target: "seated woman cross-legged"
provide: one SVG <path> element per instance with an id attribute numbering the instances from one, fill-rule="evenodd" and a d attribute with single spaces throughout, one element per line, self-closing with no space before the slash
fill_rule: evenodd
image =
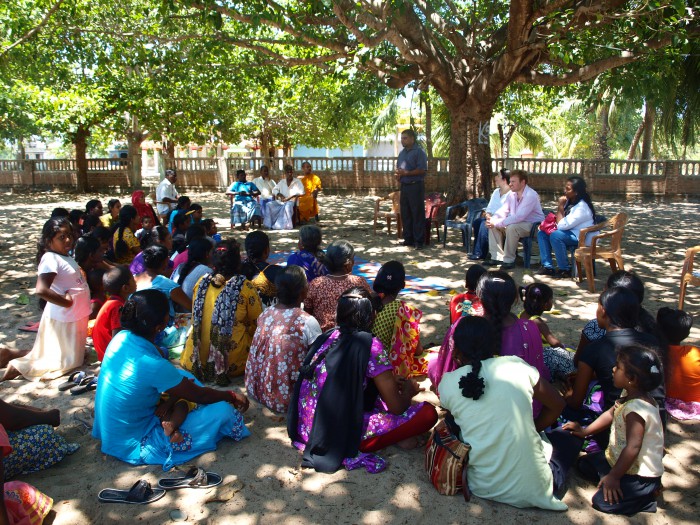
<path id="1" fill-rule="evenodd" d="M 595 211 L 590 196 L 587 192 L 585 181 L 579 177 L 570 177 L 566 183 L 564 195 L 559 198 L 556 214 L 556 229 L 549 234 L 542 230 L 538 231 L 538 242 L 542 264 L 538 274 L 564 278 L 571 277 L 571 268 L 568 256 L 567 247 L 577 246 L 579 242 L 579 233 L 581 229 L 589 227 L 594 224 Z M 554 271 L 551 251 L 554 250 L 558 271 Z"/>
<path id="2" fill-rule="evenodd" d="M 468 469 L 468 483 L 470 491 L 477 496 L 523 508 L 536 507 L 552 510 L 566 510 L 567 506 L 553 495 L 565 484 L 566 474 L 578 456 L 583 440 L 559 429 L 542 435 L 542 431 L 556 421 L 564 406 L 564 400 L 547 381 L 542 379 L 536 369 L 515 356 L 493 357 L 498 347 L 498 332 L 488 319 L 470 315 L 459 320 L 453 334 L 456 359 L 460 368 L 445 374 L 438 387 L 443 408 L 449 410 L 460 429 L 460 439 L 471 445 Z M 542 409 L 534 420 L 529 416 L 533 398 L 541 403 Z"/>
<path id="3" fill-rule="evenodd" d="M 240 414 L 248 409 L 248 398 L 234 392 L 203 387 L 189 374 L 174 367 L 154 343 L 157 334 L 167 326 L 169 315 L 168 300 L 161 291 L 149 289 L 134 293 L 126 302 L 121 312 L 121 324 L 124 329 L 114 337 L 107 348 L 99 377 L 95 402 L 95 419 L 92 436 L 102 441 L 101 451 L 133 465 L 160 464 L 165 471 L 207 452 L 215 450 L 218 442 L 226 436 L 238 441 L 250 435 Z M 158 410 L 164 406 L 160 394 L 167 394 L 169 410 Z"/>
<path id="4" fill-rule="evenodd" d="M 416 381 L 393 376 L 391 363 L 379 340 L 373 337 L 370 331 L 380 301 L 363 288 L 354 287 L 345 291 L 338 300 L 336 328 L 318 337 L 306 356 L 290 402 L 287 423 L 288 433 L 294 445 L 304 451 L 302 465 L 320 472 L 333 472 L 344 466 L 349 469 L 364 466 L 369 472 L 380 472 L 385 466 L 383 459 L 363 453 L 373 452 L 394 444 L 409 448 L 421 445 L 418 437 L 429 430 L 438 421 L 434 406 L 425 402 L 413 405 L 410 400 L 420 391 Z"/>
<path id="5" fill-rule="evenodd" d="M 264 310 L 257 321 L 257 328 L 250 347 L 250 353 L 246 363 L 245 382 L 248 395 L 274 411 L 287 413 L 291 392 L 298 377 L 302 361 L 306 355 L 309 347 L 322 332 L 317 320 L 300 307 L 308 292 L 308 285 L 304 269 L 295 265 L 288 265 L 277 277 L 276 284 L 279 303 Z"/>

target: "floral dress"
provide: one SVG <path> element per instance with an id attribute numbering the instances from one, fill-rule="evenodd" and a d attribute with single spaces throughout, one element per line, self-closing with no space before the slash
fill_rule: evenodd
<path id="1" fill-rule="evenodd" d="M 309 292 L 304 304 L 304 309 L 316 318 L 324 332 L 334 327 L 338 300 L 343 292 L 348 289 L 354 287 L 361 287 L 371 291 L 367 281 L 362 277 L 350 274 L 351 275 L 339 276 L 327 275 L 314 279 L 309 285 Z"/>
<path id="2" fill-rule="evenodd" d="M 419 346 L 420 340 L 420 323 L 423 313 L 402 300 L 397 299 L 385 305 L 381 312 L 377 315 L 372 330 L 373 334 L 380 340 L 390 359 L 395 374 L 404 377 L 426 376 L 428 368 L 428 362 L 425 355 L 417 356 L 415 353 Z"/>
<path id="3" fill-rule="evenodd" d="M 309 438 L 313 424 L 318 399 L 327 378 L 325 359 L 317 365 L 311 380 L 303 380 L 299 395 L 299 411 L 298 436 L 304 442 L 296 444 L 302 448 Z M 362 441 L 385 434 L 410 421 L 420 410 L 425 403 L 412 404 L 402 415 L 391 414 L 383 400 L 378 395 L 374 408 L 370 411 L 364 413 Z M 386 371 L 392 371 L 392 366 L 387 355 L 378 339 L 374 338 L 371 347 L 364 386 L 367 387 L 367 380 L 374 378 Z M 315 355 L 323 353 L 338 337 L 340 332 L 336 330 L 331 335 L 319 348 Z"/>
<path id="4" fill-rule="evenodd" d="M 270 307 L 264 311 L 258 319 L 256 331 L 252 341 L 245 371 L 245 382 L 248 395 L 276 412 L 286 412 L 289 404 L 291 392 L 298 378 L 301 365 L 310 345 L 321 333 L 320 326 L 314 317 L 299 308 L 284 308 Z"/>

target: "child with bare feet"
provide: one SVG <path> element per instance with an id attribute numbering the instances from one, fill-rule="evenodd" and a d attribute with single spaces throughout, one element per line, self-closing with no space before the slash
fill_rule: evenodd
<path id="1" fill-rule="evenodd" d="M 196 407 L 196 404 L 189 402 L 184 399 L 174 399 L 166 395 L 163 395 L 159 404 L 156 409 L 155 414 L 159 417 L 166 436 L 170 438 L 170 443 L 180 443 L 185 439 L 179 429 L 184 422 L 190 411 Z"/>

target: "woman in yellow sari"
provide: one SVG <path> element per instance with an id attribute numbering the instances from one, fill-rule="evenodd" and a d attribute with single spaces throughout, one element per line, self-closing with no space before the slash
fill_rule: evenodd
<path id="1" fill-rule="evenodd" d="M 302 171 L 303 175 L 301 179 L 305 191 L 304 195 L 300 196 L 298 201 L 299 219 L 302 222 L 308 222 L 312 217 L 318 221 L 319 208 L 317 199 L 319 191 L 322 190 L 321 180 L 317 175 L 312 173 L 312 165 L 306 160 L 302 165 Z"/>
<path id="2" fill-rule="evenodd" d="M 233 240 L 227 240 L 217 247 L 213 257 L 214 275 L 204 275 L 195 286 L 193 295 L 192 328 L 180 361 L 181 366 L 203 381 L 214 381 L 221 386 L 229 384 L 230 378 L 244 373 L 252 339 L 257 327 L 257 319 L 262 311 L 261 301 L 252 283 L 239 273 L 241 264 L 239 244 Z"/>
<path id="3" fill-rule="evenodd" d="M 381 267 L 373 284 L 373 289 L 382 299 L 383 309 L 377 314 L 371 331 L 381 342 L 392 363 L 394 374 L 406 378 L 427 375 L 427 363 L 420 339 L 420 323 L 423 313 L 397 297 L 405 285 L 405 269 L 399 261 L 390 261 Z"/>

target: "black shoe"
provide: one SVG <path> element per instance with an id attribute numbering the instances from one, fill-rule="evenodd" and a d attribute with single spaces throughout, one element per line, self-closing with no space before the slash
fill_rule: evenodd
<path id="1" fill-rule="evenodd" d="M 475 261 L 482 260 L 483 258 L 483 257 L 472 254 L 469 254 L 468 257 L 469 260 Z"/>
<path id="2" fill-rule="evenodd" d="M 414 247 L 414 243 L 412 242 L 404 241 L 400 244 L 403 246 L 410 247 Z"/>
<path id="3" fill-rule="evenodd" d="M 502 263 L 500 261 L 492 259 L 487 259 L 489 260 L 485 260 L 482 264 L 484 266 L 496 266 Z"/>
<path id="4" fill-rule="evenodd" d="M 509 263 L 503 263 L 500 267 L 499 269 L 502 271 L 508 271 L 514 269 L 516 265 L 514 264 L 516 263 L 513 262 Z"/>
<path id="5" fill-rule="evenodd" d="M 571 270 L 557 270 L 555 277 L 557 279 L 570 279 L 572 278 L 572 274 Z"/>
<path id="6" fill-rule="evenodd" d="M 536 273 L 537 275 L 548 276 L 553 276 L 555 275 L 555 271 L 553 268 L 547 267 L 542 266 Z"/>

